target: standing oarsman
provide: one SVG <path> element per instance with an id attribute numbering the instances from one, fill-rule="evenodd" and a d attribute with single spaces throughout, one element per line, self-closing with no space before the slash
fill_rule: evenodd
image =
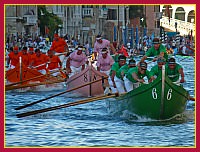
<path id="1" fill-rule="evenodd" d="M 102 56 L 98 58 L 97 62 L 96 66 L 97 64 L 97 70 L 106 74 L 109 76 L 110 70 L 112 66 L 114 63 L 114 62 L 113 58 L 109 55 L 108 56 L 108 52 L 107 48 L 103 48 L 101 52 L 102 54 Z"/>
<path id="2" fill-rule="evenodd" d="M 87 63 L 88 65 L 88 59 L 85 54 L 85 53 L 82 52 L 83 48 L 83 46 L 79 45 L 76 49 L 76 51 L 75 51 L 69 55 L 69 58 L 67 59 L 66 66 L 68 72 L 70 72 L 72 73 L 68 76 L 71 76 L 75 74 L 80 72 L 85 69 L 85 64 Z"/>
<path id="3" fill-rule="evenodd" d="M 103 48 L 106 48 L 111 49 L 112 52 L 111 53 L 109 49 L 108 51 L 109 56 L 111 54 L 115 54 L 116 52 L 116 48 L 115 50 L 114 46 L 110 43 L 111 42 L 105 39 L 102 39 L 101 35 L 97 35 L 95 44 L 94 45 L 94 57 L 96 61 L 97 59 L 97 54 L 99 58 L 102 54 L 101 53 L 101 52 Z"/>

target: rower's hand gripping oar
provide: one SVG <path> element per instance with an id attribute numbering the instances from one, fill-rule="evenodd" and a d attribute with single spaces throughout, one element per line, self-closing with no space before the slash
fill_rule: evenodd
<path id="1" fill-rule="evenodd" d="M 81 86 L 76 87 L 69 90 L 67 90 L 63 92 L 53 95 L 48 97 L 34 102 L 21 106 L 20 106 L 16 108 L 15 109 L 15 110 L 19 110 L 33 105 L 41 102 L 52 98 L 63 94 L 69 92 L 83 87 L 89 85 L 93 83 L 95 83 L 102 80 L 103 79 L 98 79 L 98 80 L 87 83 Z"/>

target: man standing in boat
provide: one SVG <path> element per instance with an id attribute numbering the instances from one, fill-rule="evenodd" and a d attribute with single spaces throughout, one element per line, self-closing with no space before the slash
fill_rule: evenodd
<path id="1" fill-rule="evenodd" d="M 164 47 L 161 43 L 160 45 L 160 41 L 159 38 L 154 38 L 153 41 L 153 45 L 145 54 L 140 61 L 140 62 L 144 62 L 144 60 L 151 56 L 155 57 L 153 60 L 153 62 L 157 60 L 157 57 L 163 57 L 167 60 L 165 61 L 168 61 L 168 57 L 167 52 L 165 46 Z"/>
<path id="2" fill-rule="evenodd" d="M 130 68 L 127 73 L 126 78 L 125 76 L 124 81 L 125 87 L 127 91 L 128 92 L 138 87 L 139 87 L 140 83 L 144 83 L 146 81 L 143 79 L 146 75 L 148 79 L 148 82 L 151 82 L 154 78 L 151 74 L 147 69 L 147 63 L 145 62 L 140 62 L 138 66 L 134 68 Z"/>
<path id="3" fill-rule="evenodd" d="M 114 62 L 113 58 L 109 55 L 108 56 L 108 52 L 107 48 L 103 48 L 101 52 L 102 54 L 102 56 L 98 58 L 97 62 L 96 66 L 97 64 L 97 70 L 106 74 L 109 76 L 110 70 L 112 66 L 114 63 Z"/>
<path id="4" fill-rule="evenodd" d="M 175 58 L 170 58 L 168 64 L 166 66 L 166 73 L 168 77 L 169 77 L 172 82 L 179 83 L 184 83 L 185 81 L 184 76 L 184 72 L 182 66 L 180 64 L 176 63 Z M 181 78 L 180 80 L 180 76 L 181 74 Z"/>
<path id="5" fill-rule="evenodd" d="M 76 51 L 75 51 L 69 55 L 69 59 L 68 57 L 66 64 L 66 68 L 69 73 L 72 73 L 68 76 L 71 76 L 75 74 L 80 72 L 85 69 L 85 64 L 88 64 L 88 59 L 85 54 L 85 53 L 82 52 L 83 48 L 83 46 L 79 45 L 76 49 Z"/>
<path id="6" fill-rule="evenodd" d="M 50 49 L 51 50 L 53 50 L 57 53 L 55 55 L 59 54 L 63 54 L 59 56 L 59 57 L 62 63 L 65 57 L 65 56 L 66 55 L 61 53 L 68 52 L 69 52 L 67 43 L 66 42 L 63 38 L 59 37 L 60 36 L 56 33 L 55 35 L 54 33 L 54 39 L 52 43 L 52 45 Z"/>
<path id="7" fill-rule="evenodd" d="M 111 49 L 112 52 L 111 53 L 109 49 L 108 52 L 109 55 L 117 53 L 116 52 L 116 51 L 113 45 L 114 44 L 109 43 L 111 42 L 105 39 L 102 39 L 101 35 L 97 35 L 95 44 L 94 45 L 94 60 L 97 60 L 97 54 L 99 58 L 102 54 L 101 53 L 101 52 L 103 48 L 107 48 Z"/>

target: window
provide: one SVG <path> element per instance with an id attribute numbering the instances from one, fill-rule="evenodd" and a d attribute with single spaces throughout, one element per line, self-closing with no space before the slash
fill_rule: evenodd
<path id="1" fill-rule="evenodd" d="M 117 10 L 115 9 L 108 9 L 108 20 L 117 20 Z"/>

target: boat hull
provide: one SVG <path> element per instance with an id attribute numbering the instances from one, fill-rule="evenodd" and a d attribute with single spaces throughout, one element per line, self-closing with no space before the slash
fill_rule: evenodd
<path id="1" fill-rule="evenodd" d="M 81 86 L 86 84 L 97 80 L 102 79 L 102 77 L 106 78 L 107 77 L 107 75 L 98 71 L 92 66 L 88 66 L 88 67 L 79 73 L 74 75 L 68 79 L 66 83 L 67 85 L 67 90 L 73 89 L 73 88 Z M 104 94 L 104 89 L 102 83 L 102 81 L 98 81 L 98 82 L 93 83 L 89 85 L 83 86 L 85 87 L 80 87 L 80 88 L 75 90 L 74 92 L 86 97 L 91 96 L 95 96 Z M 108 86 L 108 82 L 107 79 L 104 80 L 105 85 L 107 84 Z"/>
<path id="2" fill-rule="evenodd" d="M 168 119 L 176 115 L 184 112 L 189 95 L 187 91 L 181 86 L 178 86 L 172 83 L 167 77 L 165 78 L 164 89 L 164 96 L 162 100 L 162 78 L 158 77 L 155 81 L 149 84 L 144 84 L 141 86 L 124 95 L 119 97 L 114 101 L 109 101 L 108 105 L 109 105 L 110 108 L 118 110 L 117 112 L 122 112 L 126 110 L 139 116 L 144 117 L 155 119 Z M 114 108 L 111 107 L 114 106 Z"/>

